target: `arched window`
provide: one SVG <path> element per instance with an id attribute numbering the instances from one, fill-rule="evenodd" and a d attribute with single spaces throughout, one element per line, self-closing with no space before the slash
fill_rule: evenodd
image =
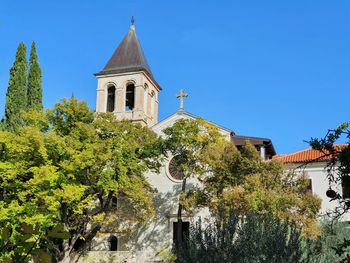
<path id="1" fill-rule="evenodd" d="M 125 111 L 132 111 L 134 109 L 135 91 L 135 85 L 131 83 L 132 84 L 128 84 L 126 88 L 126 96 Z"/>
<path id="2" fill-rule="evenodd" d="M 109 239 L 109 250 L 112 251 L 117 251 L 118 249 L 118 238 L 116 236 L 112 235 L 111 235 Z"/>
<path id="3" fill-rule="evenodd" d="M 115 108 L 115 90 L 116 92 L 115 86 L 111 86 L 109 87 L 108 87 L 107 104 L 107 112 L 113 112 Z"/>

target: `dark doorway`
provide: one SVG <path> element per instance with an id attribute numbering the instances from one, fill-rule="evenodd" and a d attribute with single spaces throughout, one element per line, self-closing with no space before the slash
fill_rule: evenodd
<path id="1" fill-rule="evenodd" d="M 182 223 L 182 240 L 184 240 L 189 237 L 189 229 L 190 225 L 189 222 L 185 222 L 187 221 L 183 222 Z M 178 222 L 173 222 L 173 243 L 177 244 L 178 242 L 177 238 Z"/>
<path id="2" fill-rule="evenodd" d="M 118 239 L 117 237 L 112 235 L 109 239 L 110 251 L 117 251 L 118 249 Z"/>

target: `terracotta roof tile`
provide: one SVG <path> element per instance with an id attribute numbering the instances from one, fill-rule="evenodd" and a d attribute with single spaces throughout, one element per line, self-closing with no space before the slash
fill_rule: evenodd
<path id="1" fill-rule="evenodd" d="M 309 148 L 300 151 L 288 154 L 282 155 L 275 155 L 272 160 L 275 160 L 280 161 L 284 163 L 298 163 L 314 161 L 326 161 L 331 159 L 331 156 L 325 156 L 325 152 L 324 154 L 323 152 Z M 338 145 L 334 145 L 334 146 L 336 150 L 340 150 L 346 147 L 348 145 L 346 144 L 336 144 Z"/>

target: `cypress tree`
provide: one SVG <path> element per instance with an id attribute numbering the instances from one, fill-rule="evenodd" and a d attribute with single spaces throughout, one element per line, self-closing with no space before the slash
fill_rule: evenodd
<path id="1" fill-rule="evenodd" d="M 6 96 L 5 117 L 5 121 L 6 129 L 10 131 L 17 131 L 20 126 L 22 125 L 23 121 L 21 117 L 21 111 L 26 109 L 27 103 L 26 85 L 27 75 L 27 69 L 26 48 L 25 43 L 21 42 L 18 47 L 15 60 L 13 65 L 10 71 L 10 75 L 8 87 Z"/>
<path id="2" fill-rule="evenodd" d="M 42 74 L 37 55 L 35 42 L 33 42 L 31 48 L 29 66 L 28 80 L 27 91 L 27 101 L 28 109 L 41 110 L 43 109 L 42 98 Z"/>

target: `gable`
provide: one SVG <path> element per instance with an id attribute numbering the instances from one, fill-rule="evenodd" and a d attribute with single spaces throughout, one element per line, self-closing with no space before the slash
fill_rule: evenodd
<path id="1" fill-rule="evenodd" d="M 194 120 L 200 117 L 184 111 L 179 111 L 163 120 L 151 127 L 152 130 L 156 133 L 161 136 L 164 136 L 164 133 L 162 132 L 165 128 L 170 127 L 177 121 L 181 119 L 185 119 Z M 221 135 L 225 136 L 229 141 L 231 136 L 232 131 L 228 129 L 216 124 L 209 121 L 208 122 L 218 127 L 219 131 L 223 134 Z"/>

